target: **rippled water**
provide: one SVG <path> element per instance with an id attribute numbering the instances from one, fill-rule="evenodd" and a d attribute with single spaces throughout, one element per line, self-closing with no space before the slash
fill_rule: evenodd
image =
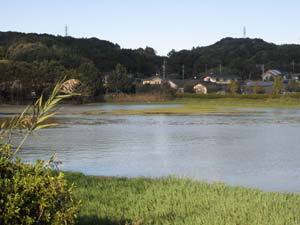
<path id="1" fill-rule="evenodd" d="M 122 107 L 127 109 L 145 107 L 159 107 L 151 105 L 103 106 L 94 105 L 88 106 L 65 107 L 59 118 L 66 122 L 61 127 L 44 130 L 30 139 L 22 153 L 22 157 L 29 161 L 41 158 L 48 159 L 51 155 L 55 151 L 62 162 L 61 169 L 65 170 L 80 171 L 86 174 L 114 176 L 126 176 L 130 177 L 139 176 L 153 177 L 173 175 L 191 177 L 197 179 L 209 181 L 219 181 L 231 184 L 258 188 L 270 191 L 285 191 L 300 192 L 300 148 L 299 144 L 300 124 L 300 110 L 263 110 L 244 113 L 237 115 L 168 116 L 161 115 L 145 116 L 111 116 L 107 115 L 93 116 L 83 115 L 79 113 L 88 110 L 110 110 Z"/>

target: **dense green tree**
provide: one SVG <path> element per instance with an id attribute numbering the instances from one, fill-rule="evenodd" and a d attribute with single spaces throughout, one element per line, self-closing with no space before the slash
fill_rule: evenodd
<path id="1" fill-rule="evenodd" d="M 87 89 L 88 95 L 89 95 L 93 97 L 100 96 L 98 95 L 103 94 L 103 78 L 101 74 L 98 69 L 97 69 L 93 63 L 84 63 L 78 68 L 79 80 L 84 83 L 85 86 L 88 87 L 88 91 Z"/>
<path id="2" fill-rule="evenodd" d="M 300 87 L 296 80 L 290 80 L 287 87 L 287 90 L 291 92 L 296 92 L 300 91 Z"/>
<path id="3" fill-rule="evenodd" d="M 256 83 L 255 84 L 252 89 L 254 94 L 263 94 L 265 92 L 263 88 Z"/>
<path id="4" fill-rule="evenodd" d="M 281 77 L 278 77 L 274 79 L 273 90 L 272 88 L 272 93 L 277 95 L 281 93 L 283 88 L 283 81 Z"/>
<path id="5" fill-rule="evenodd" d="M 133 80 L 132 78 L 128 76 L 126 67 L 122 66 L 121 64 L 117 64 L 115 69 L 109 77 L 108 76 L 107 83 L 107 87 L 110 92 L 112 92 L 121 93 L 119 92 L 129 93 L 134 91 Z"/>
<path id="6" fill-rule="evenodd" d="M 71 71 L 90 87 L 89 96 L 97 96 L 103 92 L 101 83 L 103 79 L 101 74 L 113 74 L 107 79 L 116 84 L 108 90 L 113 91 L 130 92 L 134 91 L 133 82 L 135 78 L 146 78 L 162 72 L 163 61 L 167 60 L 166 75 L 170 78 L 181 78 L 182 65 L 185 66 L 185 79 L 201 75 L 207 72 L 219 73 L 219 68 L 222 64 L 222 73 L 238 75 L 245 79 L 260 79 L 261 73 L 259 65 L 265 64 L 265 69 L 277 69 L 288 72 L 295 71 L 300 72 L 300 45 L 276 45 L 259 39 L 237 38 L 225 38 L 215 44 L 204 47 L 195 47 L 190 50 L 170 51 L 167 57 L 158 56 L 153 48 L 149 47 L 136 49 L 123 49 L 117 44 L 95 38 L 81 38 L 65 37 L 42 34 L 10 32 L 0 32 L 0 82 L 6 84 L 1 84 L 1 90 L 8 89 L 3 86 L 9 86 L 14 80 L 20 80 L 24 88 L 24 92 L 28 96 L 33 90 L 39 93 L 46 92 L 56 80 Z M 122 77 L 125 88 L 119 88 L 115 68 L 117 64 L 124 65 L 127 69 L 126 76 Z"/>
<path id="7" fill-rule="evenodd" d="M 230 83 L 228 88 L 229 88 L 230 93 L 235 94 L 240 93 L 240 86 L 238 82 L 233 80 L 234 81 L 230 81 L 232 82 Z"/>

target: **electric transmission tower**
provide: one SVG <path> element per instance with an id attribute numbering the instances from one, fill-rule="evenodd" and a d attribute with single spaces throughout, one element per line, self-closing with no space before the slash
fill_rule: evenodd
<path id="1" fill-rule="evenodd" d="M 243 28 L 243 38 L 246 38 L 247 36 L 247 30 L 245 25 Z"/>
<path id="2" fill-rule="evenodd" d="M 65 37 L 68 37 L 68 27 L 69 26 L 65 25 Z"/>

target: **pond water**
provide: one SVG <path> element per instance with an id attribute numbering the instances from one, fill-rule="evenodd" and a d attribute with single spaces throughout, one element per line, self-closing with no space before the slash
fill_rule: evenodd
<path id="1" fill-rule="evenodd" d="M 134 177 L 138 176 L 155 177 L 174 175 L 212 182 L 217 181 L 224 182 L 228 184 L 259 188 L 267 191 L 300 192 L 300 110 L 262 110 L 233 115 L 174 116 L 166 115 L 126 116 L 99 115 L 99 116 L 84 115 L 80 113 L 89 110 L 100 110 L 125 109 L 149 107 L 163 107 L 160 105 L 92 105 L 88 106 L 64 106 L 59 116 L 65 123 L 59 127 L 40 131 L 29 140 L 20 155 L 27 161 L 33 161 L 37 159 L 48 159 L 54 151 L 62 163 L 59 169 L 74 171 L 78 171 L 91 175 L 120 176 Z M 8 109 L 2 111 L 2 116 L 11 113 Z"/>

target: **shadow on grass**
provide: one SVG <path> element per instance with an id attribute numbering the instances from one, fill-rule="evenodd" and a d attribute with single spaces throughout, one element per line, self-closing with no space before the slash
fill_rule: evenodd
<path id="1" fill-rule="evenodd" d="M 129 225 L 133 224 L 133 221 L 129 219 L 113 220 L 109 218 L 100 218 L 94 215 L 90 215 L 92 216 L 84 216 L 78 217 L 78 219 L 76 225 Z"/>

